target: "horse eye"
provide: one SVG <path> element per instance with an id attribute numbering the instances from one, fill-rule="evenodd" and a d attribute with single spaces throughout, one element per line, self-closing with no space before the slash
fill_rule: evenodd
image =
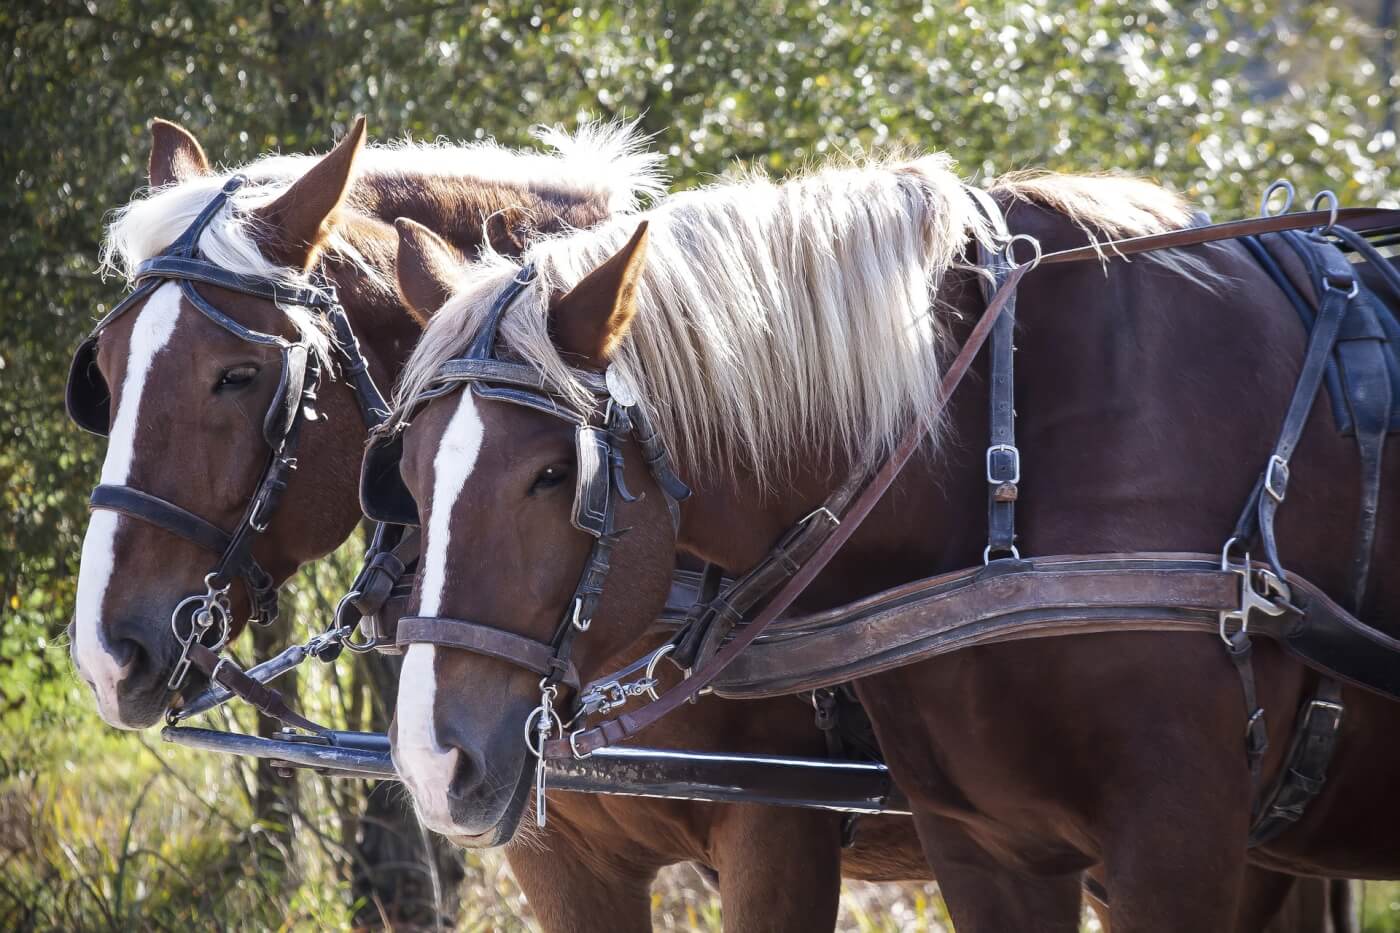
<path id="1" fill-rule="evenodd" d="M 214 388 L 216 392 L 243 387 L 252 382 L 259 372 L 259 367 L 249 364 L 245 364 L 228 368 L 221 375 Z"/>
<path id="2" fill-rule="evenodd" d="M 540 472 L 531 487 L 530 494 L 558 486 L 568 479 L 571 471 L 569 466 L 565 464 L 552 464 Z"/>

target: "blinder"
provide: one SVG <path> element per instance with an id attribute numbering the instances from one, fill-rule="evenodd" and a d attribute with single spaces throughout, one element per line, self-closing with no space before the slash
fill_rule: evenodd
<path id="1" fill-rule="evenodd" d="M 609 468 L 611 445 L 604 431 L 590 425 L 578 425 L 575 432 L 577 465 L 575 492 L 571 521 L 574 527 L 597 538 L 606 533 L 609 514 L 611 486 Z"/>
<path id="2" fill-rule="evenodd" d="M 305 344 L 294 344 L 283 348 L 281 353 L 282 363 L 278 387 L 265 414 L 263 432 L 267 443 L 275 450 L 287 436 L 299 411 L 308 400 L 306 396 L 309 349 Z M 314 382 L 319 380 L 319 364 L 312 361 L 311 366 L 317 370 Z"/>
<path id="3" fill-rule="evenodd" d="M 100 436 L 106 436 L 110 433 L 111 421 L 110 415 L 111 397 L 110 390 L 97 364 L 98 335 L 94 334 L 84 339 L 77 348 L 72 359 L 65 392 L 66 409 L 70 419 L 82 429 Z"/>
<path id="4" fill-rule="evenodd" d="M 417 504 L 402 478 L 400 471 L 403 444 L 401 431 L 392 433 L 372 439 L 363 456 L 359 490 L 362 511 L 370 519 L 387 524 L 415 526 L 419 523 Z"/>
<path id="5" fill-rule="evenodd" d="M 546 642 L 506 633 L 484 623 L 462 619 L 407 617 L 399 621 L 396 648 L 423 642 L 490 655 L 541 675 L 542 705 L 531 718 L 547 726 L 553 715 L 550 703 L 557 684 L 571 685 L 573 640 L 591 626 L 610 567 L 611 552 L 623 532 L 614 527 L 617 501 L 636 501 L 624 485 L 621 441 L 630 437 L 638 443 L 645 461 L 667 503 L 674 524 L 679 518 L 679 504 L 691 492 L 670 468 L 669 457 L 627 382 L 620 374 L 575 370 L 573 375 L 593 397 L 595 404 L 583 410 L 571 404 L 565 392 L 546 383 L 541 373 L 526 364 L 498 357 L 495 344 L 500 321 L 509 306 L 534 279 L 534 270 L 526 266 L 497 298 L 482 327 L 463 355 L 442 364 L 428 387 L 409 406 L 462 388 L 481 397 L 526 407 L 571 423 L 575 427 L 576 473 L 571 524 L 595 539 L 577 585 L 552 638 Z M 417 512 L 397 470 L 402 451 L 401 433 L 372 445 L 363 462 L 361 496 L 363 509 L 373 518 L 397 521 Z"/>
<path id="6" fill-rule="evenodd" d="M 101 332 L 111 322 L 151 294 L 159 285 L 160 281 L 148 280 L 143 282 L 104 316 L 76 349 L 71 362 L 65 392 L 65 403 L 70 419 L 81 428 L 100 436 L 108 436 L 111 425 L 111 391 L 98 366 L 97 351 Z"/>

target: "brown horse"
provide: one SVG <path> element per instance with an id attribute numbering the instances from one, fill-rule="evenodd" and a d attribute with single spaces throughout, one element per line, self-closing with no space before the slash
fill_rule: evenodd
<path id="1" fill-rule="evenodd" d="M 426 537 L 417 615 L 462 620 L 459 631 L 493 627 L 546 646 L 568 645 L 582 681 L 632 653 L 664 600 L 675 547 L 737 573 L 757 563 L 781 533 L 823 501 L 871 450 L 889 449 L 911 420 L 935 409 L 941 349 L 962 340 L 983 306 L 963 253 L 988 234 L 985 220 L 942 160 L 929 159 L 826 170 L 778 187 L 760 178 L 674 198 L 637 221 L 619 220 L 526 250 L 522 266 L 502 260 L 475 274 L 430 326 L 400 386 L 404 479 L 419 501 Z M 1299 825 L 1259 851 L 1246 852 L 1252 788 L 1241 739 L 1245 726 L 1239 683 L 1216 638 L 1164 634 L 1107 634 L 975 648 L 856 683 L 896 778 L 914 804 L 920 839 L 960 930 L 1076 930 L 1081 873 L 1101 863 L 1116 931 L 1254 929 L 1278 904 L 1242 898 L 1247 860 L 1288 871 L 1392 877 L 1400 872 L 1397 819 L 1385 790 L 1400 767 L 1400 753 L 1364 738 L 1389 734 L 1400 721 L 1396 706 L 1350 688 L 1341 747 L 1326 789 Z M 1022 553 L 1066 554 L 1145 550 L 1218 551 L 1258 473 L 1296 376 L 1305 336 L 1279 291 L 1242 248 L 1234 244 L 1137 260 L 1044 269 L 1025 279 L 1018 311 Z M 412 644 L 401 683 L 394 759 L 428 823 L 469 846 L 511 839 L 534 766 L 520 730 L 542 699 L 540 679 L 511 648 L 485 653 Z M 819 609 L 937 572 L 977 564 L 984 548 L 986 383 L 972 383 L 954 399 L 946 421 L 803 601 Z M 1184 225 L 1190 212 L 1174 195 L 1133 179 L 1017 178 L 995 189 L 1015 231 L 1035 235 L 1048 250 Z M 1290 567 L 1333 592 L 1341 591 L 1356 506 L 1356 450 L 1317 412 L 1296 461 L 1295 486 L 1281 529 Z M 669 514 L 679 484 L 648 468 L 636 436 L 621 443 L 623 496 L 602 538 L 575 509 L 575 483 L 589 489 L 576 444 L 609 366 L 608 396 L 642 399 L 692 495 Z M 498 351 L 538 372 L 538 387 L 450 393 L 417 408 L 418 394 L 474 340 L 487 341 L 498 322 Z M 1264 777 L 1280 769 L 1293 716 L 1315 676 L 1270 644 L 1258 644 L 1255 663 L 1271 741 Z M 579 611 L 580 573 L 605 537 L 612 546 L 607 583 L 586 634 L 566 630 Z M 1374 619 L 1394 610 L 1400 582 L 1378 575 L 1367 608 Z M 1397 524 L 1386 514 L 1375 546 L 1379 567 L 1394 553 Z"/>
<path id="2" fill-rule="evenodd" d="M 436 309 L 442 298 L 426 269 L 449 276 L 488 239 L 499 252 L 517 252 L 525 238 L 596 223 L 656 186 L 647 160 L 624 133 L 584 134 L 553 156 L 487 146 L 365 150 L 362 121 L 328 156 L 264 159 L 240 170 L 252 180 L 231 217 L 245 226 L 214 229 L 205 253 L 243 272 L 299 276 L 319 263 L 334 284 L 377 380 L 388 386 L 420 334 L 421 321 L 409 308 Z M 840 814 L 794 809 L 570 795 L 557 799 L 548 830 L 510 851 L 508 860 L 547 930 L 650 928 L 649 884 L 661 866 L 693 860 L 716 872 L 730 928 L 810 930 L 834 925 L 842 864 Z M 261 423 L 278 380 L 276 353 L 236 340 L 188 307 L 155 293 L 101 333 L 97 364 L 112 392 L 113 429 L 102 481 L 129 482 L 228 528 L 233 528 L 267 453 Z M 168 618 L 175 604 L 208 570 L 212 555 L 149 524 L 96 511 L 84 547 L 72 654 L 108 722 L 125 729 L 149 726 L 178 698 L 166 686 L 177 648 Z M 254 553 L 278 581 L 344 542 L 360 519 L 355 478 L 366 434 L 351 388 L 338 379 L 320 389 L 318 418 L 305 426 L 293 480 Z M 173 124 L 156 121 L 150 163 L 151 199 L 134 203 L 112 234 L 122 263 L 131 266 L 164 247 L 232 173 L 214 175 L 197 140 Z M 795 699 L 708 707 L 685 714 L 676 746 L 821 756 L 826 748 L 809 709 Z M 857 847 L 846 852 L 847 876 L 867 880 L 923 879 L 929 874 L 908 819 L 863 820 Z M 292 336 L 304 325 L 267 301 L 200 285 L 200 293 L 249 328 Z M 236 620 L 248 615 L 248 598 L 234 587 Z M 205 681 L 192 675 L 184 690 L 197 692 Z M 395 266 L 410 270 L 396 289 Z"/>

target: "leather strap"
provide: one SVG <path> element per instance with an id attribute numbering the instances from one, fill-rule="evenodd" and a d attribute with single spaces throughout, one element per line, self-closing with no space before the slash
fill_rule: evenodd
<path id="1" fill-rule="evenodd" d="M 467 620 L 433 617 L 404 617 L 398 622 L 396 640 L 401 649 L 418 642 L 469 651 L 499 659 L 546 677 L 555 677 L 557 681 L 577 689 L 579 685 L 579 674 L 571 662 L 566 662 L 561 669 L 556 669 L 554 645 Z"/>
<path id="2" fill-rule="evenodd" d="M 1282 578 L 1284 573 L 1278 554 L 1274 530 L 1274 522 L 1278 507 L 1285 500 L 1289 475 L 1289 462 L 1303 431 L 1320 388 L 1323 376 L 1346 314 L 1349 299 L 1356 293 L 1356 280 L 1346 260 L 1334 248 L 1317 253 L 1329 261 L 1319 282 L 1320 305 L 1316 322 L 1310 336 L 1300 373 L 1273 450 L 1236 526 L 1232 536 L 1244 547 L 1258 535 L 1264 548 L 1265 555 L 1276 575 Z"/>
<path id="3" fill-rule="evenodd" d="M 917 421 L 883 465 L 872 475 L 808 561 L 769 599 L 756 617 L 736 633 L 733 639 L 687 678 L 644 707 L 568 737 L 545 742 L 544 758 L 564 758 L 587 754 L 638 734 L 673 710 L 689 702 L 739 656 L 741 652 L 799 597 L 870 513 L 924 439 L 927 425 L 937 421 L 1013 294 L 1022 277 L 1033 266 L 1025 265 L 1014 268 L 988 306 L 943 377 L 939 402 L 926 420 Z"/>
<path id="4" fill-rule="evenodd" d="M 1264 710 L 1258 700 L 1256 681 L 1252 660 L 1252 641 L 1247 631 L 1242 628 L 1229 635 L 1227 639 L 1227 654 L 1235 669 L 1240 682 L 1246 718 L 1246 758 L 1249 768 L 1252 782 L 1257 788 L 1261 775 L 1263 759 L 1269 747 L 1268 734 Z"/>
<path id="5" fill-rule="evenodd" d="M 1284 769 L 1267 801 L 1260 809 L 1250 833 L 1249 846 L 1256 847 L 1271 841 L 1299 820 L 1308 805 L 1323 790 L 1329 765 L 1335 750 L 1344 713 L 1340 684 L 1329 678 L 1323 678 L 1312 698 L 1305 703 L 1300 711 L 1291 746 L 1285 761 Z"/>
<path id="6" fill-rule="evenodd" d="M 1020 454 L 1015 442 L 1014 367 L 1015 297 L 1014 292 L 992 332 L 989 348 L 989 445 L 986 452 L 986 477 L 988 485 L 988 540 L 984 560 L 996 555 L 1017 555 L 1015 544 L 1015 510 L 1021 471 Z M 968 187 L 974 198 L 993 227 L 995 235 L 1004 245 L 1002 249 L 992 250 L 978 241 L 979 265 L 991 273 L 991 279 L 980 279 L 985 301 L 990 301 L 1012 267 L 1007 252 L 1010 248 L 1010 236 L 1002 212 L 989 195 L 979 189 Z"/>
<path id="7" fill-rule="evenodd" d="M 90 508 L 118 512 L 159 527 L 215 554 L 223 552 L 231 539 L 230 535 L 202 518 L 168 501 L 132 487 L 102 484 L 93 489 L 89 502 Z"/>
<path id="8" fill-rule="evenodd" d="M 366 643 L 381 649 L 400 653 L 395 634 L 396 620 L 391 624 L 385 617 L 384 609 L 391 600 L 410 596 L 415 568 L 421 549 L 421 531 L 415 526 L 394 525 L 376 522 L 364 563 L 352 585 L 346 603 L 357 617 L 344 617 L 338 620 L 341 624 L 359 626 Z"/>
<path id="9" fill-rule="evenodd" d="M 328 729 L 304 717 L 290 708 L 281 692 L 251 677 L 229 658 L 218 654 L 204 645 L 197 642 L 189 646 L 187 656 L 194 666 L 201 670 L 211 680 L 252 705 L 261 712 L 289 725 L 317 734 L 325 734 Z"/>
<path id="10" fill-rule="evenodd" d="M 1051 556 L 1029 560 L 1004 560 L 919 581 L 832 610 L 782 620 L 712 683 L 718 695 L 739 699 L 774 697 L 835 685 L 974 646 L 1028 639 L 1103 632 L 1148 631 L 1207 634 L 1218 637 L 1218 613 L 1241 607 L 1240 578 L 1236 570 L 1220 570 L 1219 555 L 1140 552 L 1120 554 Z M 1388 697 L 1400 699 L 1400 672 L 1393 663 L 1400 641 L 1370 629 L 1308 581 L 1290 575 L 1291 602 L 1278 617 L 1252 613 L 1248 633 L 1273 638 L 1310 666 Z"/>
<path id="11" fill-rule="evenodd" d="M 1161 233 L 1108 241 L 1044 254 L 1040 263 L 1049 264 L 1094 260 L 1197 245 L 1288 230 L 1323 228 L 1330 224 L 1343 223 L 1351 229 L 1364 232 L 1387 231 L 1400 228 L 1400 208 L 1344 208 L 1334 212 L 1321 210 L 1248 218 L 1200 227 L 1190 227 Z"/>

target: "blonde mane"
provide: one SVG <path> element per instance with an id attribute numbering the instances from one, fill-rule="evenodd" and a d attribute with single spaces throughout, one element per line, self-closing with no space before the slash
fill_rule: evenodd
<path id="1" fill-rule="evenodd" d="M 935 303 L 944 274 L 961 263 L 971 238 L 990 243 L 993 233 L 944 156 L 893 157 L 819 168 L 779 183 L 755 174 L 674 196 L 647 212 L 534 244 L 520 263 L 492 254 L 463 271 L 458 290 L 430 324 L 407 366 L 396 395 L 399 411 L 429 383 L 438 367 L 468 344 L 496 297 L 523 264 L 534 264 L 539 278 L 514 302 L 501 323 L 502 342 L 582 407 L 591 401 L 550 340 L 548 298 L 573 286 L 624 243 L 642 217 L 650 221 L 647 254 L 633 325 L 615 361 L 652 406 L 658 427 L 685 470 L 697 478 L 743 469 L 772 490 L 816 458 L 889 450 L 912 420 L 927 417 L 939 395 L 939 353 L 947 341 L 948 317 Z M 1056 209 L 1107 236 L 1138 235 L 1180 226 L 1190 217 L 1185 202 L 1157 187 L 1137 180 L 1040 176 L 1011 178 L 1000 188 Z"/>
<path id="2" fill-rule="evenodd" d="M 586 123 L 571 134 L 559 128 L 538 128 L 532 133 L 549 151 L 508 148 L 492 140 L 463 144 L 405 141 L 366 147 L 358 158 L 347 208 L 356 209 L 358 182 L 389 177 L 444 178 L 545 190 L 598 201 L 617 212 L 636 210 L 643 198 L 655 198 L 666 190 L 660 170 L 662 156 L 648 151 L 634 123 L 594 123 Z M 249 181 L 230 198 L 230 209 L 222 210 L 204 230 L 198 245 L 208 260 L 230 271 L 266 277 L 290 286 L 317 287 L 304 270 L 279 265 L 266 258 L 259 248 L 255 209 L 273 201 L 321 159 L 311 154 L 268 155 L 246 164 L 140 192 L 129 203 L 113 213 L 101 250 L 101 271 L 122 276 L 132 285 L 138 264 L 160 253 L 180 235 L 233 175 L 245 175 Z M 393 284 L 361 254 L 339 228 L 333 226 L 323 250 L 356 266 L 371 282 L 393 294 Z M 321 322 L 301 308 L 286 308 L 290 320 L 324 356 L 329 345 Z"/>

